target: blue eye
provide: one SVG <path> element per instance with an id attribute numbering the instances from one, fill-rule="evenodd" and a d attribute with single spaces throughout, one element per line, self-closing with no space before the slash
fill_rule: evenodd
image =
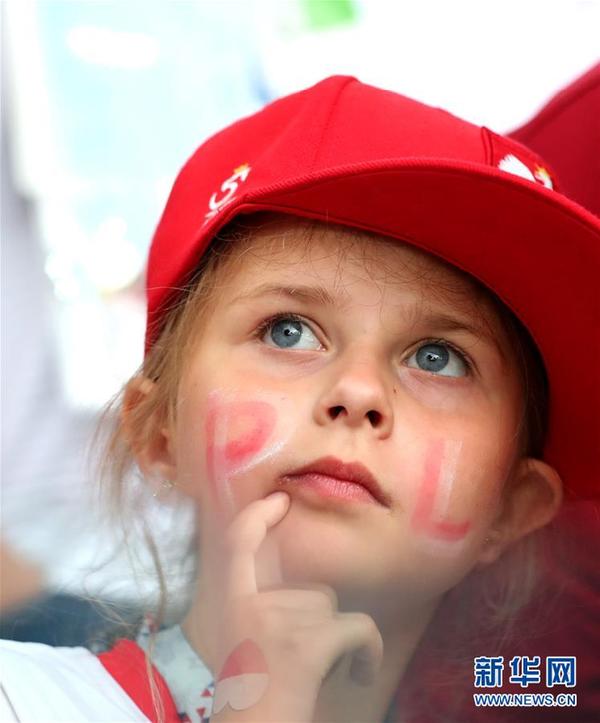
<path id="1" fill-rule="evenodd" d="M 267 320 L 261 329 L 265 332 L 262 336 L 263 341 L 269 345 L 284 349 L 292 348 L 303 349 L 317 349 L 321 347 L 319 340 L 317 339 L 308 325 L 295 316 L 283 316 L 278 318 Z"/>
<path id="2" fill-rule="evenodd" d="M 420 347 L 407 361 L 407 365 L 413 368 L 417 368 L 430 373 L 443 376 L 458 377 L 466 376 L 468 369 L 467 365 L 464 359 L 447 344 L 430 342 Z"/>

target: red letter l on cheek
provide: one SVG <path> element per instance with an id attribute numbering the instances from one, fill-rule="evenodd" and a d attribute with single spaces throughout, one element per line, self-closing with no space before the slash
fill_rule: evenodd
<path id="1" fill-rule="evenodd" d="M 445 445 L 443 440 L 437 440 L 430 445 L 426 458 L 423 480 L 419 489 L 415 508 L 412 517 L 412 523 L 415 528 L 420 530 L 432 537 L 449 542 L 459 541 L 465 537 L 471 526 L 470 522 L 455 523 L 442 519 L 434 519 L 435 504 L 439 489 Z"/>

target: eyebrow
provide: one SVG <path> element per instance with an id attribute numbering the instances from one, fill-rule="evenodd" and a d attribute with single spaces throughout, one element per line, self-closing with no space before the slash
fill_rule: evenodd
<path id="1" fill-rule="evenodd" d="M 486 341 L 497 350 L 503 360 L 507 361 L 506 353 L 501 344 L 498 338 L 498 334 L 493 332 L 491 328 L 485 324 L 475 324 L 470 322 L 462 317 L 455 317 L 440 313 L 435 313 L 424 315 L 415 322 L 415 326 L 420 324 L 433 326 L 434 328 L 442 333 L 452 331 L 465 331 L 476 338 Z"/>
<path id="2" fill-rule="evenodd" d="M 352 295 L 346 292 L 344 299 L 332 295 L 329 290 L 320 285 L 304 285 L 284 286 L 276 284 L 265 283 L 235 297 L 231 303 L 246 302 L 264 296 L 281 296 L 331 307 L 345 308 Z M 503 360 L 507 361 L 506 353 L 499 341 L 498 336 L 487 324 L 480 324 L 472 323 L 462 316 L 454 316 L 439 312 L 419 313 L 415 317 L 412 323 L 415 327 L 420 326 L 431 326 L 441 333 L 451 331 L 465 331 L 475 337 L 483 339 L 496 348 Z"/>
<path id="3" fill-rule="evenodd" d="M 314 302 L 328 306 L 342 306 L 340 298 L 336 299 L 325 287 L 318 285 L 312 286 L 304 285 L 284 286 L 265 283 L 235 297 L 231 302 L 234 303 L 251 300 L 263 296 L 284 296 L 305 301 Z"/>

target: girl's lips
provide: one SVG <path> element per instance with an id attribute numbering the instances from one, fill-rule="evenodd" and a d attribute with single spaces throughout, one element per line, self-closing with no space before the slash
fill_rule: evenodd
<path id="1" fill-rule="evenodd" d="M 389 507 L 390 501 L 375 478 L 365 466 L 358 462 L 345 463 L 334 457 L 330 456 L 321 458 L 305 466 L 285 474 L 282 479 L 287 482 L 307 486 L 321 495 L 355 501 L 367 501 Z"/>
<path id="2" fill-rule="evenodd" d="M 347 501 L 354 501 L 367 502 L 376 504 L 380 504 L 365 487 L 356 483 L 316 473 L 306 473 L 299 475 L 287 475 L 282 478 L 284 482 L 310 489 L 316 493 L 325 497 L 332 498 L 336 498 Z"/>

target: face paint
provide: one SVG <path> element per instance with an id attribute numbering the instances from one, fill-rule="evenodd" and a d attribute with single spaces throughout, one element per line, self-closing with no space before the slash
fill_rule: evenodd
<path id="1" fill-rule="evenodd" d="M 230 482 L 233 477 L 249 470 L 281 449 L 285 439 L 280 430 L 276 430 L 278 416 L 274 405 L 264 400 L 256 400 L 238 401 L 217 391 L 210 395 L 205 425 L 206 437 L 206 458 L 209 481 L 213 486 L 214 495 L 224 512 L 225 505 L 231 514 L 235 509 Z"/>
<path id="2" fill-rule="evenodd" d="M 242 469 L 251 460 L 257 461 L 256 457 L 265 445 L 271 434 L 275 425 L 276 413 L 273 407 L 266 402 L 255 401 L 251 402 L 234 402 L 214 408 L 209 411 L 208 425 L 213 431 L 213 453 L 217 446 L 222 454 L 223 470 L 225 474 L 234 474 Z"/>
<path id="3" fill-rule="evenodd" d="M 430 537 L 444 542 L 458 542 L 465 537 L 471 526 L 470 522 L 455 523 L 444 519 L 447 515 L 462 442 L 450 442 L 446 443 L 442 440 L 436 440 L 430 446 L 427 453 L 423 479 L 419 490 L 416 504 L 412 517 L 413 527 Z"/>
<path id="4" fill-rule="evenodd" d="M 260 648 L 251 639 L 246 639 L 235 648 L 227 658 L 219 675 L 216 684 L 213 705 L 213 713 L 217 714 L 228 704 L 233 710 L 244 710 L 249 708 L 260 700 L 268 688 L 269 682 L 269 674 L 266 661 Z"/>

